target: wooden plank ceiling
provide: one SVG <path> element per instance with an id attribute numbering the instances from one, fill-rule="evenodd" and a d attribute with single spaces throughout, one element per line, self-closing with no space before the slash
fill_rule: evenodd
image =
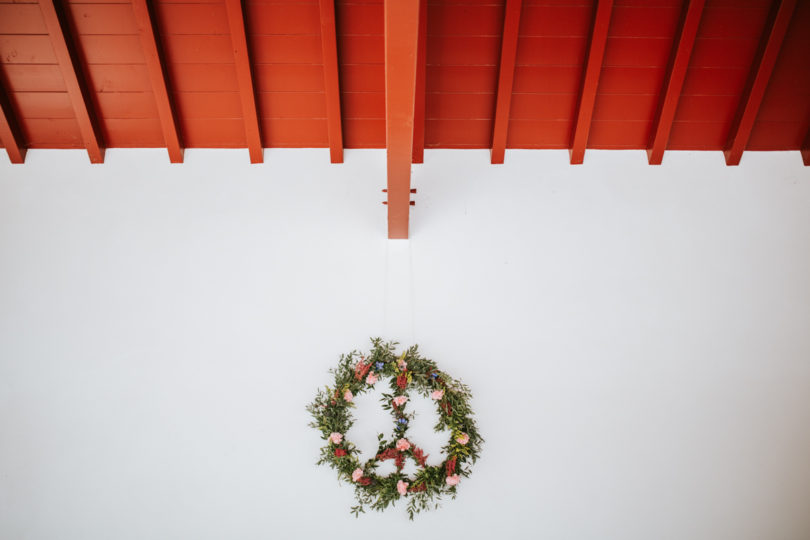
<path id="1" fill-rule="evenodd" d="M 650 149 L 650 162 L 660 162 L 664 149 L 725 151 L 731 165 L 744 150 L 801 150 L 808 160 L 810 113 L 810 2 L 806 0 L 528 0 L 428 1 L 418 65 L 414 156 L 420 161 L 422 145 L 427 148 L 494 148 L 494 161 L 502 160 L 503 148 L 571 149 L 573 162 L 587 149 Z M 22 161 L 26 148 L 85 148 L 99 160 L 105 147 L 167 147 L 178 162 L 185 147 L 250 147 L 252 161 L 261 161 L 261 147 L 331 147 L 333 161 L 342 161 L 342 148 L 385 148 L 386 139 L 384 11 L 382 0 L 321 1 L 279 0 L 20 0 L 0 0 L 0 59 L 2 63 L 0 136 L 13 161 Z"/>

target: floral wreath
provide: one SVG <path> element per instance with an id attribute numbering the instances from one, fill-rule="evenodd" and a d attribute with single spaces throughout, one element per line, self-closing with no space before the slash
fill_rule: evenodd
<path id="1" fill-rule="evenodd" d="M 470 465 L 477 460 L 483 439 L 479 435 L 469 402 L 472 396 L 468 387 L 439 370 L 433 361 L 420 356 L 415 345 L 398 356 L 393 352 L 397 342 L 384 342 L 375 337 L 372 350 L 366 356 L 354 351 L 341 357 L 337 368 L 329 370 L 335 377 L 334 386 L 319 390 L 315 400 L 306 407 L 314 418 L 311 426 L 321 431 L 322 438 L 328 442 L 322 449 L 318 464 L 325 464 L 337 470 L 339 478 L 353 484 L 358 504 L 350 510 L 358 517 L 366 505 L 380 512 L 401 498 L 408 499 L 407 511 L 411 520 L 414 514 L 431 507 L 438 508 L 438 501 L 445 495 L 455 498 L 460 479 L 470 475 Z M 391 393 L 383 393 L 382 406 L 391 413 L 396 424 L 390 441 L 380 434 L 376 455 L 362 464 L 355 446 L 344 436 L 354 421 L 351 414 L 354 398 L 373 388 L 377 382 L 389 376 Z M 405 434 L 414 415 L 404 411 L 411 389 L 437 403 L 439 420 L 434 428 L 437 432 L 447 428 L 451 433 L 450 439 L 442 449 L 447 457 L 440 466 L 428 466 L 425 452 L 410 442 Z M 387 476 L 380 476 L 375 472 L 379 463 L 391 459 L 395 461 L 396 471 Z M 418 466 L 416 474 L 411 478 L 402 472 L 405 462 L 410 457 Z"/>

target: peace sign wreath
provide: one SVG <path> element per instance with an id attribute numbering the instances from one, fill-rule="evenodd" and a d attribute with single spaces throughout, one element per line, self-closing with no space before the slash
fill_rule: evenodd
<path id="1" fill-rule="evenodd" d="M 329 371 L 334 375 L 334 386 L 319 390 L 315 400 L 306 407 L 314 418 L 311 426 L 321 431 L 322 438 L 328 442 L 322 449 L 318 465 L 325 464 L 337 470 L 339 478 L 354 485 L 357 504 L 350 510 L 357 516 L 368 507 L 380 512 L 401 498 L 408 499 L 407 511 L 411 520 L 417 512 L 436 507 L 444 494 L 455 499 L 460 477 L 469 477 L 471 464 L 477 460 L 483 440 L 479 434 L 469 402 L 472 396 L 468 387 L 439 370 L 433 361 L 420 356 L 415 344 L 397 357 L 394 351 L 397 342 L 385 342 L 375 337 L 372 350 L 365 356 L 356 351 L 341 356 L 338 367 Z M 372 389 L 377 382 L 389 376 L 391 393 L 383 393 L 382 406 L 391 413 L 395 421 L 393 436 L 388 441 L 382 433 L 378 435 L 379 445 L 374 457 L 361 464 L 356 447 L 344 436 L 354 421 L 351 414 L 354 397 Z M 439 466 L 428 466 L 425 452 L 407 439 L 408 426 L 414 415 L 404 411 L 411 389 L 437 403 L 439 420 L 433 428 L 437 431 L 448 429 L 452 436 L 443 449 L 447 459 Z M 395 460 L 396 472 L 384 477 L 375 473 L 379 463 L 390 459 Z M 402 473 L 405 462 L 410 457 L 419 466 L 413 478 Z"/>

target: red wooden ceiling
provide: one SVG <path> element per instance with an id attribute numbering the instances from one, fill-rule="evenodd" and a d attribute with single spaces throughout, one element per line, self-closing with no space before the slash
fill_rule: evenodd
<path id="1" fill-rule="evenodd" d="M 504 1 L 427 1 L 424 143 L 427 148 L 489 148 L 492 143 L 505 8 Z M 243 9 L 261 141 L 264 147 L 328 147 L 329 139 L 319 1 L 244 0 Z M 246 147 L 248 143 L 226 0 L 156 0 L 151 3 L 157 39 L 183 147 Z M 507 148 L 570 148 L 572 140 L 597 2 L 582 0 L 524 0 L 520 14 L 513 84 L 506 140 Z M 641 149 L 648 148 L 685 11 L 683 0 L 614 0 L 612 8 L 587 141 L 587 148 Z M 668 149 L 722 150 L 726 147 L 746 94 L 779 2 L 772 0 L 706 0 L 667 144 Z M 90 90 L 89 108 L 106 147 L 160 147 L 167 146 L 131 0 L 69 0 L 63 3 L 68 41 L 75 48 L 81 69 L 77 73 Z M 0 2 L 0 54 L 8 114 L 18 125 L 22 145 L 31 148 L 85 148 L 80 125 L 39 4 L 35 1 Z M 385 148 L 384 33 L 382 0 L 337 0 L 335 10 L 343 146 L 350 148 Z M 810 0 L 798 0 L 748 140 L 748 150 L 796 150 L 807 146 L 810 113 Z"/>

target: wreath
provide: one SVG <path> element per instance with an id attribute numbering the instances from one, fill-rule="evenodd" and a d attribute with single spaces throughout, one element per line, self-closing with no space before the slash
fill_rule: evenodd
<path id="1" fill-rule="evenodd" d="M 455 498 L 461 478 L 470 476 L 470 465 L 477 460 L 483 440 L 479 434 L 470 405 L 471 393 L 468 387 L 439 369 L 433 361 L 420 356 L 416 344 L 397 356 L 395 352 L 396 342 L 384 342 L 377 338 L 371 340 L 374 347 L 366 356 L 356 351 L 341 356 L 338 367 L 329 371 L 334 375 L 334 385 L 320 390 L 312 403 L 306 407 L 315 419 L 310 425 L 320 431 L 326 443 L 317 462 L 338 470 L 338 478 L 353 484 L 358 504 L 350 509 L 356 517 L 368 507 L 380 512 L 402 498 L 408 500 L 407 511 L 411 520 L 417 512 L 440 506 L 438 502 L 446 495 Z M 354 398 L 374 388 L 377 383 L 389 377 L 390 393 L 383 393 L 381 400 L 383 408 L 389 411 L 394 419 L 394 430 L 390 437 L 379 434 L 376 455 L 362 463 L 357 450 L 345 435 L 354 422 L 351 412 Z M 407 438 L 407 429 L 414 415 L 406 413 L 405 408 L 412 390 L 435 401 L 439 418 L 434 431 L 449 430 L 452 436 L 442 449 L 446 457 L 439 466 L 427 465 L 427 454 Z M 376 474 L 377 465 L 386 460 L 395 460 L 396 471 L 387 476 Z M 417 465 L 417 471 L 412 478 L 402 472 L 406 459 L 412 459 Z"/>

